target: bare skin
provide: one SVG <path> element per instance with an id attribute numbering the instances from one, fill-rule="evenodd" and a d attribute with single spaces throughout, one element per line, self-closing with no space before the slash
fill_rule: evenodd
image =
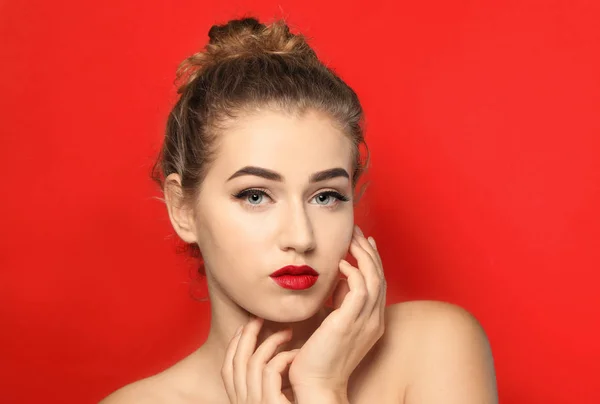
<path id="1" fill-rule="evenodd" d="M 255 316 L 265 319 L 261 327 L 247 325 L 242 338 L 255 331 L 257 349 L 271 336 L 287 328 L 292 330 L 291 338 L 281 343 L 278 353 L 302 348 L 333 310 L 323 305 L 339 284 L 341 264 L 355 240 L 352 195 L 352 143 L 329 118 L 313 111 L 299 117 L 272 111 L 261 111 L 254 115 L 238 119 L 220 136 L 217 153 L 193 206 L 182 205 L 176 193 L 165 192 L 169 216 L 176 233 L 186 242 L 199 244 L 205 262 L 212 315 L 208 339 L 198 350 L 162 373 L 126 386 L 103 400 L 103 404 L 126 403 L 230 403 L 222 373 L 227 351 L 237 328 Z M 397 403 L 424 404 L 433 403 L 490 404 L 497 403 L 494 370 L 487 339 L 475 319 L 456 306 L 433 302 L 414 302 L 385 306 L 385 300 L 378 299 L 385 333 L 370 347 L 347 380 L 347 403 Z M 317 283 L 308 290 L 293 293 L 276 285 L 268 276 L 272 271 L 289 264 L 313 266 L 320 273 Z M 286 373 L 282 372 L 282 392 L 294 403 L 293 389 Z M 373 276 L 375 269 L 362 265 L 356 273 Z M 166 181 L 176 188 L 180 183 L 178 174 L 171 174 Z M 270 171 L 266 176 L 254 170 L 247 171 L 246 167 L 259 167 Z M 345 352 L 354 354 L 360 347 L 351 345 Z M 315 177 L 334 168 L 337 174 Z M 361 238 L 366 250 L 374 254 L 365 238 Z M 310 402 L 331 402 L 313 398 Z M 384 276 L 379 264 L 379 276 Z"/>
<path id="2" fill-rule="evenodd" d="M 445 303 L 429 301 L 415 301 L 391 305 L 386 308 L 386 332 L 353 373 L 348 390 L 348 401 L 353 404 L 371 404 L 376 402 L 381 404 L 474 403 L 498 403 L 492 356 L 486 336 L 475 319 L 462 309 Z M 175 365 L 159 374 L 124 387 L 103 400 L 101 404 L 135 403 L 146 404 L 199 404 L 229 404 L 220 376 L 218 362 L 205 345 Z"/>

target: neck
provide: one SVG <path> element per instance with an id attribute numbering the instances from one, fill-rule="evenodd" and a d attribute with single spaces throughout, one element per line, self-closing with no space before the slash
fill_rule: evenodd
<path id="1" fill-rule="evenodd" d="M 211 286 L 210 279 L 208 285 L 211 307 L 211 323 L 208 338 L 201 348 L 204 353 L 210 360 L 214 369 L 220 369 L 223 363 L 227 347 L 239 326 L 244 325 L 252 318 L 253 314 L 240 307 L 218 288 Z M 327 306 L 322 306 L 315 314 L 305 320 L 294 322 L 276 322 L 265 319 L 257 340 L 256 348 L 267 338 L 275 332 L 288 328 L 292 328 L 292 339 L 279 347 L 279 351 L 288 351 L 294 349 L 301 348 L 328 315 L 333 309 Z"/>

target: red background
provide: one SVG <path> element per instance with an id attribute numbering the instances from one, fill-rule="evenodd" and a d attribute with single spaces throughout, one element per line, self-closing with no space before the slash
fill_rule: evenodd
<path id="1" fill-rule="evenodd" d="M 486 329 L 494 351 L 501 403 L 600 403 L 600 372 L 598 272 L 600 261 L 600 23 L 599 1 L 422 1 L 418 2 L 278 1 L 243 2 L 153 1 L 54 2 L 5 0 L 0 3 L 0 168 L 2 173 L 0 277 L 0 387 L 2 403 L 93 403 L 124 384 L 164 369 L 199 346 L 207 332 L 208 306 L 189 297 L 190 289 L 202 297 L 205 290 L 189 284 L 192 263 L 176 252 L 170 224 L 147 173 L 159 146 L 166 117 L 175 96 L 172 83 L 178 62 L 205 44 L 210 25 L 250 12 L 266 20 L 279 15 L 314 39 L 313 46 L 363 98 L 368 120 L 367 138 L 372 151 L 371 182 L 357 219 L 379 243 L 387 272 L 390 303 L 411 299 L 439 299 L 459 304 L 474 314 Z"/>

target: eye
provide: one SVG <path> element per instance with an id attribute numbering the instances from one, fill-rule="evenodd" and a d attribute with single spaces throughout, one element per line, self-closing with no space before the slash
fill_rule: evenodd
<path id="1" fill-rule="evenodd" d="M 233 195 L 233 197 L 247 203 L 248 205 L 252 205 L 252 207 L 259 206 L 264 202 L 265 198 L 271 198 L 265 191 L 258 189 L 247 189 L 242 191 L 237 194 Z"/>
<path id="2" fill-rule="evenodd" d="M 263 198 L 263 194 L 261 193 L 256 192 L 254 193 L 248 194 L 247 199 L 249 203 L 254 204 L 260 204 Z"/>
<path id="3" fill-rule="evenodd" d="M 334 206 L 341 201 L 341 202 L 345 202 L 349 201 L 349 198 L 335 191 L 327 191 L 319 194 L 314 197 L 316 204 L 324 206 Z"/>

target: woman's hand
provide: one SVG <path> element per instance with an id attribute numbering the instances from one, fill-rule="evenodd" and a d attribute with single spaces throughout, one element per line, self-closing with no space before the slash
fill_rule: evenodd
<path id="1" fill-rule="evenodd" d="M 304 401 L 314 401 L 314 397 L 319 397 L 317 392 L 344 398 L 347 393 L 348 380 L 353 371 L 384 332 L 384 319 L 386 299 L 386 284 L 381 261 L 373 238 L 367 240 L 356 226 L 349 252 L 356 258 L 359 270 L 343 259 L 339 266 L 342 273 L 347 276 L 347 281 L 341 280 L 333 295 L 334 309 L 305 343 L 295 357 L 289 369 L 289 376 L 296 398 L 301 402 L 303 396 L 312 398 Z"/>
<path id="2" fill-rule="evenodd" d="M 275 355 L 278 346 L 291 339 L 291 329 L 282 330 L 271 335 L 255 350 L 258 334 L 264 321 L 260 318 L 253 318 L 245 326 L 241 326 L 230 342 L 226 352 L 221 374 L 231 404 L 291 404 L 282 392 L 282 374 L 299 350 L 284 351 Z"/>

